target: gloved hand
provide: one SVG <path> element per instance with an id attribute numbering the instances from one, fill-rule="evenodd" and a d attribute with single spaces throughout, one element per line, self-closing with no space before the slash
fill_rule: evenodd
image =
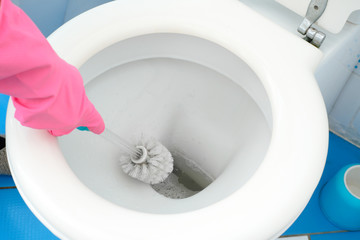
<path id="1" fill-rule="evenodd" d="M 53 136 L 58 136 L 70 133 L 72 130 L 79 126 L 86 126 L 91 131 L 99 135 L 105 128 L 103 119 L 89 100 L 86 95 L 82 78 L 78 70 L 74 66 L 70 65 L 60 58 L 54 51 L 46 39 L 26 14 L 9 0 L 1 0 L 0 11 L 0 92 L 11 96 L 16 109 L 15 118 L 19 120 L 22 125 L 38 129 L 47 129 Z"/>

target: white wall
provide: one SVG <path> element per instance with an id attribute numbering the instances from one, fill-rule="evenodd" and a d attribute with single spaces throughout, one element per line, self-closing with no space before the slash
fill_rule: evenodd
<path id="1" fill-rule="evenodd" d="M 344 138 L 357 145 L 360 146 L 360 81 L 360 63 L 358 62 L 354 67 L 354 71 L 346 83 L 335 103 L 333 108 L 329 115 L 329 121 L 331 130 Z M 358 57 L 360 60 L 360 52 Z"/>
<path id="2" fill-rule="evenodd" d="M 315 75 L 321 91 L 329 114 L 331 113 L 342 91 L 347 83 L 355 68 L 354 68 L 358 63 L 360 51 L 360 25 L 356 25 L 349 23 L 347 23 L 339 34 L 332 34 L 328 33 L 324 43 L 323 44 L 320 49 L 324 54 L 324 58 L 316 70 Z"/>
<path id="3" fill-rule="evenodd" d="M 358 62 L 360 58 L 360 25 L 355 25 L 360 23 L 360 10 L 350 16 L 350 21 L 347 22 L 342 30 L 339 34 L 333 34 L 317 26 L 314 27 L 326 33 L 326 38 L 320 49 L 324 55 L 323 59 L 315 73 L 316 78 L 324 99 L 329 117 L 330 130 L 350 141 L 360 146 L 360 63 Z M 297 33 L 297 29 L 303 18 L 273 0 L 239 0 L 251 8 L 263 15 L 287 30 L 297 35 L 301 38 L 303 37 Z"/>

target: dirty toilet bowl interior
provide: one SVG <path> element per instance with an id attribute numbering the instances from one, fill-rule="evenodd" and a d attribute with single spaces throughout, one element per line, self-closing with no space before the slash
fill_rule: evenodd
<path id="1" fill-rule="evenodd" d="M 142 137 L 154 137 L 164 144 L 173 155 L 176 169 L 183 174 L 189 175 L 188 179 L 195 182 L 187 187 L 175 180 L 151 187 L 129 177 L 122 171 L 118 161 L 122 149 L 103 138 L 90 133 L 78 132 L 59 138 L 60 146 L 70 166 L 83 183 L 99 195 L 116 204 L 130 209 L 152 213 L 176 213 L 198 209 L 224 198 L 239 188 L 249 179 L 263 160 L 270 141 L 271 131 L 271 112 L 268 98 L 259 79 L 246 63 L 227 50 L 206 40 L 187 35 L 169 34 L 151 34 L 128 39 L 110 46 L 89 59 L 80 69 L 85 82 L 88 97 L 95 105 L 103 117 L 107 127 L 120 136 L 135 144 Z M 186 200 L 173 202 L 172 198 L 184 198 L 194 196 Z M 154 193 L 154 187 L 160 194 Z"/>
<path id="2" fill-rule="evenodd" d="M 272 24 L 236 1 L 216 1 L 208 5 L 205 0 L 186 0 L 173 2 L 165 0 L 144 1 L 140 0 L 110 2 L 74 18 L 49 37 L 49 41 L 60 56 L 81 70 L 88 96 L 104 118 L 107 128 L 133 142 L 144 136 L 154 137 L 164 144 L 174 156 L 176 167 L 197 183 L 188 185 L 188 189 L 168 190 L 167 186 L 158 188 L 139 182 L 123 174 L 117 161 L 119 149 L 100 136 L 87 132 L 75 131 L 69 135 L 56 139 L 44 131 L 22 127 L 13 117 L 15 109 L 10 101 L 6 126 L 9 161 L 14 179 L 25 202 L 40 220 L 61 239 L 113 239 L 115 235 L 125 239 L 166 239 L 170 236 L 175 239 L 271 239 L 276 237 L 294 221 L 306 205 L 320 178 L 325 161 L 328 133 L 326 112 L 320 92 L 313 76 L 313 71 L 322 56 L 320 52 L 300 39 Z M 242 20 L 244 16 L 263 30 L 259 32 Z M 264 35 L 269 36 L 274 33 L 280 38 L 276 40 L 259 40 Z M 243 31 L 251 33 L 252 39 L 243 38 Z M 173 232 L 175 226 L 190 230 Z M 281 50 L 284 45 L 290 48 Z"/>

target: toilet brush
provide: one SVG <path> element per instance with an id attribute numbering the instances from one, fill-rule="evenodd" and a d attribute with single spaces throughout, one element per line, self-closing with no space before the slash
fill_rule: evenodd
<path id="1" fill-rule="evenodd" d="M 173 159 L 171 154 L 168 149 L 159 142 L 154 139 L 148 140 L 141 140 L 138 144 L 134 145 L 131 144 L 110 130 L 106 128 L 101 135 L 106 139 L 122 149 L 124 152 L 120 157 L 120 164 L 124 172 L 130 176 L 143 182 L 150 184 L 156 184 L 164 181 L 170 174 L 173 170 Z M 79 127 L 78 130 L 89 130 L 85 127 Z"/>

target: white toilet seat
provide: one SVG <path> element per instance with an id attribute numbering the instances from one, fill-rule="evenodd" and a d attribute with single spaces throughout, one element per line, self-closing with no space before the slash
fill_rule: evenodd
<path id="1" fill-rule="evenodd" d="M 228 197 L 210 206 L 190 212 L 175 214 L 149 214 L 125 209 L 107 201 L 95 194 L 82 184 L 69 167 L 60 150 L 57 141 L 45 131 L 31 129 L 21 126 L 13 117 L 15 111 L 12 103 L 9 104 L 7 123 L 7 145 L 11 170 L 19 191 L 27 204 L 39 219 L 61 239 L 254 239 L 272 239 L 286 229 L 296 218 L 307 204 L 320 178 L 324 165 L 327 151 L 328 131 L 326 112 L 313 72 L 321 57 L 321 52 L 301 39 L 273 24 L 235 0 L 183 0 L 179 1 L 159 0 L 148 1 L 142 0 L 119 0 L 98 7 L 77 17 L 50 36 L 49 41 L 60 56 L 78 68 L 88 59 L 102 49 L 121 40 L 140 35 L 165 32 L 187 34 L 210 40 L 226 48 L 240 57 L 252 68 L 262 81 L 271 102 L 273 121 L 273 132 L 268 152 L 260 167 L 250 180 L 240 189 Z"/>

